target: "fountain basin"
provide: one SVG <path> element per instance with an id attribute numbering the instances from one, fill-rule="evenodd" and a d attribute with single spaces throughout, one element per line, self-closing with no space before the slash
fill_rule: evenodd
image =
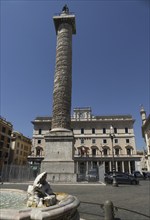
<path id="1" fill-rule="evenodd" d="M 0 215 L 0 219 L 3 220 L 54 220 L 65 220 L 63 219 L 72 220 L 78 220 L 80 219 L 79 214 L 77 209 L 80 204 L 80 201 L 74 196 L 68 194 L 62 193 L 56 193 L 56 197 L 58 201 L 56 205 L 51 206 L 42 208 L 26 208 L 26 192 L 21 190 L 9 189 L 1 189 L 0 192 L 1 195 L 5 194 L 7 198 L 8 193 L 10 196 L 10 198 L 15 195 L 19 202 L 19 205 L 17 205 L 17 201 L 15 207 L 12 207 L 11 203 L 9 206 L 9 201 L 7 201 L 7 206 L 5 209 L 2 205 Z M 19 200 L 19 196 L 20 194 L 21 200 Z M 3 197 L 4 196 L 0 197 L 3 198 Z"/>

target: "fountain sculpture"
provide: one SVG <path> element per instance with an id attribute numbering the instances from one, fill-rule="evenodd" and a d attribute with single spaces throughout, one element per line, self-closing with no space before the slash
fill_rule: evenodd
<path id="1" fill-rule="evenodd" d="M 42 173 L 36 177 L 35 181 L 34 181 L 33 185 L 29 185 L 28 190 L 28 194 L 27 207 L 47 207 L 51 205 L 55 205 L 56 203 L 56 194 L 54 194 L 51 188 L 49 183 L 46 180 L 47 174 L 48 173 L 44 172 Z"/>
<path id="2" fill-rule="evenodd" d="M 72 220 L 79 220 L 80 218 L 77 209 L 80 203 L 78 199 L 74 196 L 64 193 L 60 192 L 53 192 L 50 185 L 46 180 L 47 173 L 43 172 L 37 176 L 33 183 L 33 185 L 29 185 L 27 191 L 25 195 L 25 191 L 12 189 L 2 189 L 0 190 L 0 194 L 3 195 L 8 194 L 15 198 L 9 201 L 11 197 L 7 197 L 7 201 L 5 201 L 5 205 L 7 202 L 7 205 L 0 207 L 1 209 L 0 216 L 0 220 L 45 220 L 43 219 L 52 220 L 50 219 L 57 220 L 65 220 L 63 219 Z M 19 205 L 15 200 L 16 203 L 14 208 L 14 199 L 21 197 L 22 201 L 19 199 L 18 200 Z M 3 203 L 3 201 L 0 202 L 1 203 Z"/>

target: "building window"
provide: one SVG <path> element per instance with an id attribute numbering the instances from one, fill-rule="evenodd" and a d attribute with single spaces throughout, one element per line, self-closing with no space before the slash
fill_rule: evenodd
<path id="1" fill-rule="evenodd" d="M 36 149 L 36 156 L 40 156 L 40 149 Z"/>
<path id="2" fill-rule="evenodd" d="M 8 152 L 5 153 L 5 158 L 8 158 Z"/>
<path id="3" fill-rule="evenodd" d="M 42 152 L 42 148 L 38 146 L 37 148 L 36 146 L 36 156 L 41 156 Z"/>
<path id="4" fill-rule="evenodd" d="M 9 139 L 8 137 L 7 142 L 10 143 L 10 138 Z"/>
<path id="5" fill-rule="evenodd" d="M 117 131 L 117 128 L 114 128 L 114 132 L 116 135 Z"/>
<path id="6" fill-rule="evenodd" d="M 1 135 L 1 140 L 4 141 L 5 137 L 6 136 Z"/>
<path id="7" fill-rule="evenodd" d="M 118 139 L 113 140 L 116 142 L 114 143 L 118 143 Z"/>
<path id="8" fill-rule="evenodd" d="M 2 127 L 2 132 L 5 133 L 6 132 L 6 128 L 4 127 Z"/>
<path id="9" fill-rule="evenodd" d="M 43 133 L 42 132 L 42 129 L 39 129 L 39 134 Z"/>
<path id="10" fill-rule="evenodd" d="M 38 144 L 41 144 L 41 140 L 38 140 Z"/>
<path id="11" fill-rule="evenodd" d="M 95 144 L 96 142 L 96 140 L 94 139 L 92 139 L 92 144 Z"/>
<path id="12" fill-rule="evenodd" d="M 103 134 L 106 134 L 106 128 L 103 128 Z"/>
<path id="13" fill-rule="evenodd" d="M 87 151 L 85 147 L 83 147 L 85 146 L 81 147 L 80 151 L 81 149 L 81 156 L 83 156 L 87 155 Z"/>
<path id="14" fill-rule="evenodd" d="M 96 156 L 96 149 L 92 149 L 92 156 Z"/>
<path id="15" fill-rule="evenodd" d="M 126 143 L 129 143 L 129 139 L 126 139 Z"/>
<path id="16" fill-rule="evenodd" d="M 8 135 L 11 135 L 11 130 L 8 130 Z"/>
<path id="17" fill-rule="evenodd" d="M 95 134 L 95 128 L 92 128 L 92 134 Z"/>
<path id="18" fill-rule="evenodd" d="M 131 149 L 127 149 L 127 155 L 131 155 Z"/>
<path id="19" fill-rule="evenodd" d="M 128 128 L 125 128 L 125 133 L 128 133 Z"/>
<path id="20" fill-rule="evenodd" d="M 107 155 L 107 149 L 104 149 L 103 151 L 104 155 Z"/>
<path id="21" fill-rule="evenodd" d="M 117 147 L 115 150 L 115 155 L 119 155 L 119 149 Z"/>
<path id="22" fill-rule="evenodd" d="M 81 134 L 84 134 L 84 128 L 81 128 Z"/>
<path id="23" fill-rule="evenodd" d="M 105 139 L 103 139 L 103 143 L 106 144 L 107 142 L 107 140 Z"/>

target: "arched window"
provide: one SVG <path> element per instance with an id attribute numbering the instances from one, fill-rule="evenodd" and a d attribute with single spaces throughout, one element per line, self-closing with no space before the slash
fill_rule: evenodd
<path id="1" fill-rule="evenodd" d="M 105 148 L 103 149 L 103 153 L 105 156 L 108 155 L 108 150 L 109 149 Z"/>
<path id="2" fill-rule="evenodd" d="M 91 148 L 92 156 L 96 156 L 97 155 L 97 151 L 98 147 L 96 146 L 91 146 Z"/>
<path id="3" fill-rule="evenodd" d="M 107 145 L 102 147 L 103 149 L 103 155 L 106 156 L 109 154 L 109 150 L 110 150 L 109 146 L 108 147 Z"/>
<path id="4" fill-rule="evenodd" d="M 114 147 L 114 151 L 115 155 L 119 155 L 120 153 L 121 147 L 119 145 L 115 145 Z"/>
<path id="5" fill-rule="evenodd" d="M 96 148 L 93 148 L 92 151 L 92 156 L 96 156 Z"/>
<path id="6" fill-rule="evenodd" d="M 78 146 L 78 156 L 79 154 L 82 158 L 82 156 L 87 156 L 88 154 L 88 150 L 89 148 L 84 146 L 80 146 L 79 148 Z"/>
<path id="7" fill-rule="evenodd" d="M 131 155 L 131 149 L 129 148 L 127 148 L 127 155 Z"/>
<path id="8" fill-rule="evenodd" d="M 38 146 L 36 148 L 36 156 L 42 156 L 42 149 L 43 151 L 42 147 Z"/>
<path id="9" fill-rule="evenodd" d="M 115 155 L 119 155 L 119 148 L 116 148 L 115 151 Z"/>
<path id="10" fill-rule="evenodd" d="M 132 155 L 132 151 L 133 147 L 129 145 L 127 146 L 126 147 L 126 151 L 127 155 Z"/>

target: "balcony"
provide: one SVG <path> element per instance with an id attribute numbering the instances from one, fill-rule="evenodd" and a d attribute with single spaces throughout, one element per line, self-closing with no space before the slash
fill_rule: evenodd
<path id="1" fill-rule="evenodd" d="M 27 158 L 28 162 L 34 162 L 32 163 L 37 162 L 41 163 L 41 162 L 44 158 L 44 156 L 42 155 L 36 155 L 38 156 L 34 155 L 29 155 Z"/>
<path id="2" fill-rule="evenodd" d="M 111 159 L 112 158 L 112 154 L 106 155 L 102 155 L 98 154 L 100 155 L 85 154 L 84 155 L 74 154 L 74 159 L 79 158 L 85 158 L 83 159 L 87 158 L 88 160 L 88 158 L 92 159 L 96 158 L 99 159 L 103 159 L 110 158 Z M 125 154 L 120 154 L 118 155 L 114 155 L 114 158 L 140 158 L 140 156 L 136 154 L 129 155 Z"/>

